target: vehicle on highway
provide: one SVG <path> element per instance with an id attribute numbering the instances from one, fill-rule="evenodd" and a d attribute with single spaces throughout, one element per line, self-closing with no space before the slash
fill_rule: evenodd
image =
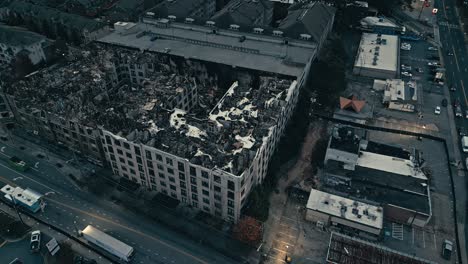
<path id="1" fill-rule="evenodd" d="M 441 104 L 443 107 L 447 107 L 448 101 L 447 103 L 447 99 L 444 98 L 441 102 Z"/>
<path id="2" fill-rule="evenodd" d="M 129 262 L 134 254 L 134 249 L 130 246 L 115 238 L 105 233 L 90 225 L 89 225 L 79 233 L 89 242 L 103 249 L 109 253 L 122 260 Z"/>
<path id="3" fill-rule="evenodd" d="M 433 61 L 432 62 L 428 62 L 428 64 L 426 65 L 435 67 L 439 66 L 439 62 Z"/>
<path id="4" fill-rule="evenodd" d="M 435 51 L 439 50 L 435 47 L 431 47 L 433 46 L 427 48 L 429 49 L 427 50 L 431 51 Z"/>
<path id="5" fill-rule="evenodd" d="M 39 252 L 41 245 L 41 232 L 38 230 L 31 232 L 30 247 L 31 251 L 34 252 Z"/>
<path id="6" fill-rule="evenodd" d="M 455 116 L 457 117 L 461 117 L 463 116 L 462 111 L 460 106 L 457 106 L 455 110 Z"/>
<path id="7" fill-rule="evenodd" d="M 412 77 L 412 74 L 410 72 L 404 71 L 406 72 L 401 72 L 401 75 L 408 77 Z"/>
<path id="8" fill-rule="evenodd" d="M 437 115 L 440 115 L 441 114 L 441 110 L 440 106 L 436 106 L 434 113 Z"/>
<path id="9" fill-rule="evenodd" d="M 73 264 L 97 264 L 97 261 L 93 259 L 89 259 L 82 256 L 75 256 L 73 262 Z"/>
<path id="10" fill-rule="evenodd" d="M 15 169 L 23 172 L 28 170 L 29 168 L 28 164 L 19 158 L 15 156 L 13 156 L 8 160 L 8 164 Z"/>
<path id="11" fill-rule="evenodd" d="M 21 206 L 25 208 L 34 213 L 38 212 L 41 208 L 45 208 L 46 203 L 42 200 L 43 195 L 29 188 L 23 189 L 18 186 L 14 187 L 7 184 L 0 189 L 0 194 L 3 194 L 3 197 L 10 202 L 15 205 Z"/>
<path id="12" fill-rule="evenodd" d="M 451 52 L 447 52 L 447 56 L 452 56 L 455 55 Z"/>
<path id="13" fill-rule="evenodd" d="M 456 86 L 455 85 L 451 85 L 450 87 L 450 91 L 451 91 L 455 92 L 456 90 Z"/>

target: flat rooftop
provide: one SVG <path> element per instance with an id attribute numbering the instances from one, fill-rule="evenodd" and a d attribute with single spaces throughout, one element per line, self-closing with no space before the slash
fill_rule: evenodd
<path id="1" fill-rule="evenodd" d="M 430 213 L 427 181 L 416 178 L 399 175 L 379 170 L 356 166 L 354 170 L 348 170 L 343 168 L 343 164 L 337 161 L 329 160 L 325 169 L 329 174 L 351 178 L 351 188 L 347 185 L 342 184 L 334 186 L 330 191 L 334 192 L 345 193 L 354 198 L 362 200 L 368 200 L 377 202 L 381 204 L 390 204 L 404 208 L 427 214 Z"/>
<path id="2" fill-rule="evenodd" d="M 99 39 L 99 42 L 155 52 L 166 53 L 186 58 L 212 62 L 221 64 L 297 77 L 301 75 L 307 62 L 316 55 L 317 50 L 315 42 L 310 41 L 288 40 L 288 45 L 284 44 L 284 38 L 207 27 L 198 25 L 172 22 L 161 25 L 159 20 L 144 18 L 144 22 L 137 23 L 136 28 L 129 34 L 122 34 L 115 31 Z M 143 31 L 148 33 L 138 38 L 136 36 Z M 152 37 L 158 38 L 151 42 Z"/>
<path id="3" fill-rule="evenodd" d="M 193 163 L 209 168 L 218 168 L 238 176 L 248 166 L 266 137 L 277 124 L 281 107 L 288 101 L 297 84 L 296 80 L 275 77 L 258 73 L 255 80 L 249 75 L 240 78 L 228 87 L 219 87 L 214 78 L 196 79 L 199 77 L 189 64 L 177 65 L 165 55 L 153 53 L 143 52 L 116 47 L 103 47 L 96 45 L 89 51 L 83 51 L 79 58 L 64 65 L 58 65 L 38 71 L 6 88 L 5 92 L 14 97 L 18 108 L 33 115 L 47 115 L 51 118 L 63 118 L 96 129 L 101 127 L 119 137 L 137 143 L 141 143 L 189 160 Z M 122 69 L 121 60 L 130 65 L 149 63 L 152 67 L 147 69 L 146 75 L 140 84 L 132 83 L 128 80 L 115 81 L 117 68 Z M 170 103 L 182 93 L 191 93 L 196 90 L 192 97 L 195 103 L 190 109 L 182 110 Z"/>
<path id="4" fill-rule="evenodd" d="M 357 166 L 378 170 L 400 175 L 405 176 L 411 177 L 427 181 L 426 175 L 422 172 L 420 168 L 414 164 L 411 160 L 403 159 L 398 158 L 365 151 L 360 151 L 360 155 L 357 161 Z"/>
<path id="5" fill-rule="evenodd" d="M 382 229 L 383 223 L 383 211 L 382 207 L 372 205 L 324 192 L 312 188 L 307 204 L 307 209 L 316 211 L 341 218 L 364 225 L 379 229 Z"/>
<path id="6" fill-rule="evenodd" d="M 358 263 L 375 264 L 385 264 L 389 263 L 408 264 L 437 264 L 434 262 L 427 260 L 382 246 L 378 244 L 341 234 L 332 232 L 330 239 L 327 255 L 326 263 L 341 264 L 354 264 Z"/>
<path id="7" fill-rule="evenodd" d="M 398 25 L 392 21 L 387 18 L 381 16 L 379 17 L 375 17 L 369 16 L 364 18 L 360 21 L 361 25 L 375 26 L 386 27 L 390 27 L 399 28 L 399 25 Z"/>
<path id="8" fill-rule="evenodd" d="M 355 62 L 355 67 L 360 67 L 364 68 L 381 70 L 392 71 L 397 72 L 399 65 L 398 66 L 399 47 L 399 37 L 395 35 L 384 35 L 382 34 L 380 38 L 378 34 L 368 33 L 363 33 L 361 39 L 359 47 L 357 56 Z"/>

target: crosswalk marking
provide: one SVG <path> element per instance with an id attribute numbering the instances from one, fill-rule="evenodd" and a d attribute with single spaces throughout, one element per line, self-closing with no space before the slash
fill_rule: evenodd
<path id="1" fill-rule="evenodd" d="M 439 25 L 444 26 L 446 26 L 450 28 L 457 29 L 459 28 L 459 25 L 455 24 L 450 24 L 447 22 L 440 22 Z"/>

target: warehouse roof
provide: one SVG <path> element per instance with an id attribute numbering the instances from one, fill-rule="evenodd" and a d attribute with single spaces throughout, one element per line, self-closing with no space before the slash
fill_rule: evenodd
<path id="1" fill-rule="evenodd" d="M 387 35 L 367 33 L 363 33 L 362 36 L 359 47 L 355 62 L 355 67 L 367 68 L 372 69 L 391 71 L 397 72 L 399 65 L 398 66 L 399 47 L 399 40 L 398 36 L 392 35 Z"/>
<path id="2" fill-rule="evenodd" d="M 137 38 L 137 33 L 129 34 L 121 34 L 114 32 L 105 36 L 98 40 L 99 42 L 161 53 L 169 53 L 177 56 L 227 65 L 297 77 L 301 75 L 307 62 L 316 55 L 316 44 L 312 42 L 290 40 L 286 46 L 283 39 L 270 36 L 216 29 L 214 34 L 212 28 L 190 24 L 177 23 L 173 22 L 164 27 L 153 25 L 146 23 L 138 23 L 137 28 L 141 31 L 151 32 L 144 36 Z M 151 41 L 152 37 L 157 37 L 156 40 Z"/>

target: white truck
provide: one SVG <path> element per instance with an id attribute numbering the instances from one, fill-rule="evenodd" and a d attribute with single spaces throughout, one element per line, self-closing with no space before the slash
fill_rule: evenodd
<path id="1" fill-rule="evenodd" d="M 90 225 L 88 225 L 85 229 L 81 231 L 82 236 L 89 242 L 96 245 L 110 253 L 120 259 L 126 262 L 130 261 L 134 253 L 134 248 L 122 242 Z"/>
<path id="2" fill-rule="evenodd" d="M 461 143 L 463 152 L 467 153 L 468 151 L 468 136 L 463 136 L 461 139 Z"/>

